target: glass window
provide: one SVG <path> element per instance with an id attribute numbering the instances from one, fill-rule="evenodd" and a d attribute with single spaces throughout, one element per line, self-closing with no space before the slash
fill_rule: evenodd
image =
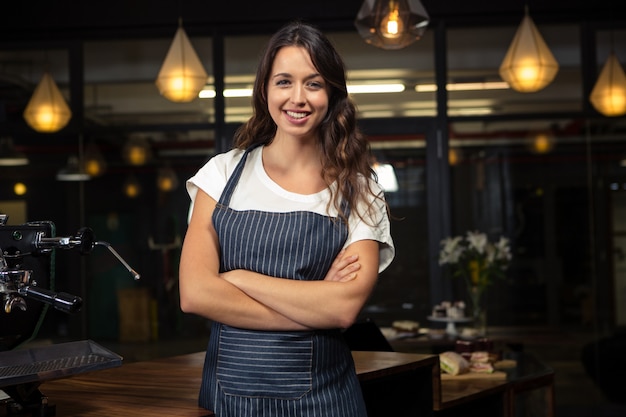
<path id="1" fill-rule="evenodd" d="M 431 116 L 435 114 L 434 92 L 416 93 L 415 86 L 419 84 L 434 84 L 433 34 L 428 31 L 423 38 L 404 49 L 396 51 L 383 50 L 367 44 L 354 32 L 334 32 L 327 34 L 345 61 L 349 87 L 361 118 L 377 118 Z M 226 88 L 228 96 L 226 100 L 226 122 L 242 122 L 248 119 L 251 114 L 249 91 L 253 86 L 258 59 L 269 38 L 268 36 L 227 37 L 225 41 L 226 59 Z M 390 92 L 361 92 L 368 87 L 390 89 Z"/>
<path id="2" fill-rule="evenodd" d="M 226 123 L 242 123 L 248 120 L 252 115 L 251 95 L 256 73 L 258 62 L 265 47 L 269 39 L 268 35 L 258 35 L 256 36 L 247 36 L 229 37 L 225 38 L 225 119 Z"/>
<path id="3" fill-rule="evenodd" d="M 353 91 L 352 96 L 357 106 L 360 118 L 378 118 L 432 116 L 436 114 L 435 95 L 431 92 L 417 93 L 415 88 L 418 84 L 434 84 L 434 33 L 428 30 L 421 39 L 400 50 L 384 50 L 365 43 L 357 33 L 349 32 L 328 34 L 346 63 L 349 90 Z M 355 88 L 372 85 L 387 86 L 394 90 L 399 86 L 401 91 L 383 93 L 357 93 Z"/>
<path id="4" fill-rule="evenodd" d="M 499 282 L 488 291 L 489 325 L 512 323 L 529 325 L 549 322 L 553 324 L 574 324 L 590 320 L 582 306 L 590 302 L 595 278 L 594 260 L 598 236 L 606 236 L 610 227 L 606 220 L 607 189 L 603 184 L 621 184 L 625 174 L 619 163 L 626 152 L 626 145 L 613 134 L 601 132 L 606 121 L 567 119 L 508 121 L 497 123 L 476 123 L 456 122 L 451 125 L 451 167 L 452 225 L 454 234 L 463 234 L 469 230 L 481 230 L 494 239 L 502 235 L 511 239 L 514 257 L 505 282 Z"/>
<path id="5" fill-rule="evenodd" d="M 559 64 L 559 69 L 554 80 L 543 89 L 532 93 L 519 92 L 509 88 L 499 75 L 499 69 L 514 37 L 517 27 L 490 27 L 479 30 L 449 29 L 447 34 L 448 46 L 447 56 L 448 66 L 448 103 L 450 116 L 504 114 L 573 112 L 582 110 L 582 88 L 580 64 L 580 46 L 579 27 L 571 25 L 550 26 L 540 25 L 538 29 L 551 52 Z"/>
<path id="6" fill-rule="evenodd" d="M 162 64 L 173 39 L 173 34 L 171 39 L 103 41 L 86 42 L 84 47 L 85 77 L 84 93 L 85 97 L 85 117 L 95 123 L 103 123 L 109 125 L 121 125 L 203 123 L 214 121 L 213 102 L 197 99 L 187 103 L 175 103 L 161 96 L 155 82 Z M 211 75 L 212 46 L 210 38 L 189 38 L 207 73 Z"/>

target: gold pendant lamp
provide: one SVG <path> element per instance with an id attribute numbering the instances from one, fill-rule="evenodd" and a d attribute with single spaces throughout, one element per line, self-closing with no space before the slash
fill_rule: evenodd
<path id="1" fill-rule="evenodd" d="M 179 26 L 157 77 L 156 84 L 161 94 L 172 102 L 189 102 L 195 99 L 207 82 L 208 76 L 204 68 L 182 26 L 182 20 L 179 18 Z"/>
<path id="2" fill-rule="evenodd" d="M 65 127 L 71 118 L 72 114 L 70 109 L 53 78 L 47 70 L 43 75 L 24 111 L 23 116 L 29 126 L 35 130 L 42 133 L 53 133 L 58 131 Z"/>
<path id="3" fill-rule="evenodd" d="M 547 86 L 555 77 L 559 69 L 559 65 L 544 40 L 528 13 L 528 9 L 526 8 L 524 17 L 519 27 L 500 67 L 499 74 L 514 90 L 521 92 L 536 92 Z"/>
<path id="4" fill-rule="evenodd" d="M 626 114 L 626 75 L 615 53 L 612 51 L 603 67 L 596 83 L 590 95 L 590 100 L 595 109 L 603 115 L 612 117 Z"/>

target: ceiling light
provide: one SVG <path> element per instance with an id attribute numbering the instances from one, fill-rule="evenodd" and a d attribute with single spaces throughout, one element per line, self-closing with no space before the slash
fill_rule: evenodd
<path id="1" fill-rule="evenodd" d="M 84 171 L 91 177 L 96 177 L 102 175 L 106 169 L 106 161 L 104 157 L 100 151 L 95 143 L 90 143 L 85 147 L 84 160 Z"/>
<path id="2" fill-rule="evenodd" d="M 352 94 L 375 93 L 395 93 L 404 91 L 406 87 L 400 83 L 391 83 L 387 84 L 363 84 L 347 85 L 348 93 Z M 242 88 L 240 89 L 224 89 L 223 97 L 232 98 L 252 97 L 253 90 L 249 88 Z M 213 98 L 216 96 L 216 92 L 212 86 L 207 86 L 200 91 L 198 95 L 199 98 Z"/>
<path id="3" fill-rule="evenodd" d="M 128 163 L 135 166 L 145 165 L 152 157 L 152 152 L 148 140 L 143 137 L 132 137 L 127 141 L 122 150 L 123 159 Z"/>
<path id="4" fill-rule="evenodd" d="M 141 192 L 141 185 L 135 176 L 131 175 L 130 174 L 123 185 L 123 191 L 125 195 L 129 198 L 134 198 L 138 197 Z"/>
<path id="5" fill-rule="evenodd" d="M 394 83 L 390 84 L 372 84 L 348 85 L 347 88 L 348 93 L 352 94 L 375 93 L 394 93 L 401 92 L 405 90 L 404 84 L 398 83 Z"/>
<path id="6" fill-rule="evenodd" d="M 226 98 L 247 97 L 251 97 L 253 92 L 253 88 L 244 88 L 240 89 L 226 89 L 223 94 Z"/>
<path id="7" fill-rule="evenodd" d="M 13 187 L 14 194 L 18 196 L 22 196 L 26 194 L 28 190 L 27 186 L 24 183 L 20 182 L 16 182 Z"/>
<path id="8" fill-rule="evenodd" d="M 462 108 L 450 108 L 447 113 L 451 116 L 455 116 L 484 115 L 493 114 L 493 108 L 489 107 L 464 107 Z"/>
<path id="9" fill-rule="evenodd" d="M 509 89 L 510 85 L 506 82 L 502 81 L 488 81 L 484 82 L 464 82 L 450 83 L 446 84 L 446 90 L 451 91 L 479 91 L 486 90 Z M 437 91 L 437 84 L 418 84 L 414 87 L 416 92 L 433 92 Z"/>
<path id="10" fill-rule="evenodd" d="M 606 116 L 618 116 L 626 114 L 626 75 L 613 50 L 609 56 L 591 93 L 590 100 L 596 110 Z"/>
<path id="11" fill-rule="evenodd" d="M 178 178 L 174 170 L 170 167 L 164 167 L 159 170 L 157 178 L 157 186 L 160 191 L 166 192 L 170 192 L 174 190 L 178 187 Z"/>
<path id="12" fill-rule="evenodd" d="M 559 66 L 557 62 L 528 13 L 528 9 L 526 8 L 524 17 L 504 58 L 499 70 L 500 76 L 515 90 L 521 92 L 536 92 L 547 86 L 554 78 L 558 72 Z"/>
<path id="13" fill-rule="evenodd" d="M 24 111 L 23 116 L 30 127 L 39 132 L 44 133 L 53 133 L 58 131 L 67 125 L 72 115 L 71 111 L 50 73 L 46 71 L 43 75 Z"/>
<path id="14" fill-rule="evenodd" d="M 528 139 L 528 145 L 531 151 L 532 152 L 538 154 L 545 154 L 550 152 L 554 147 L 556 143 L 556 139 L 552 130 L 553 129 L 545 129 L 537 131 L 530 132 Z"/>
<path id="15" fill-rule="evenodd" d="M 78 156 L 73 155 L 68 158 L 67 165 L 56 173 L 56 179 L 59 181 L 86 181 L 92 179 L 83 169 L 80 165 Z"/>
<path id="16" fill-rule="evenodd" d="M 2 137 L 0 140 L 0 166 L 17 166 L 26 165 L 30 162 L 25 154 L 17 150 L 14 146 L 13 139 L 9 137 Z"/>
<path id="17" fill-rule="evenodd" d="M 486 90 L 507 89 L 511 88 L 507 82 L 499 81 L 495 82 L 471 82 L 451 83 L 446 85 L 446 89 L 449 91 L 475 91 Z"/>
<path id="18" fill-rule="evenodd" d="M 179 20 L 179 26 L 157 77 L 156 84 L 161 94 L 171 101 L 176 102 L 190 102 L 198 96 L 199 91 L 203 88 L 206 83 L 208 76 L 206 72 L 182 26 L 182 20 Z"/>
<path id="19" fill-rule="evenodd" d="M 390 50 L 403 48 L 421 38 L 429 24 L 429 16 L 419 0 L 364 0 L 354 23 L 360 36 L 369 44 L 384 49 Z"/>
<path id="20" fill-rule="evenodd" d="M 450 166 L 454 166 L 459 164 L 462 158 L 462 152 L 460 149 L 454 148 L 449 148 L 448 155 L 448 162 Z"/>
<path id="21" fill-rule="evenodd" d="M 225 89 L 223 93 L 223 97 L 230 98 L 240 98 L 251 97 L 253 93 L 253 88 L 239 88 L 237 89 Z M 198 97 L 205 99 L 215 98 L 216 92 L 213 86 L 206 86 L 199 92 Z"/>

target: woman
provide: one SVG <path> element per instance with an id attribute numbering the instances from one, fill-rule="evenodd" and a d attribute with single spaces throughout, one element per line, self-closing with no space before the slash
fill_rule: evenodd
<path id="1" fill-rule="evenodd" d="M 236 132 L 234 150 L 215 156 L 186 183 L 193 207 L 182 251 L 180 274 L 181 310 L 200 315 L 213 321 L 204 369 L 199 401 L 201 406 L 213 410 L 217 416 L 366 416 L 365 408 L 350 352 L 340 333 L 353 323 L 375 285 L 378 273 L 388 266 L 394 255 L 385 200 L 369 165 L 369 146 L 356 128 L 355 109 L 348 96 L 343 62 L 328 39 L 316 28 L 296 21 L 283 28 L 272 37 L 258 67 L 253 96 L 254 116 Z"/>

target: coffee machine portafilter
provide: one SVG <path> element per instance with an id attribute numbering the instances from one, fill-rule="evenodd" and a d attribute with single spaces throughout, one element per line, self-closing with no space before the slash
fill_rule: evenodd
<path id="1" fill-rule="evenodd" d="M 30 337 L 45 310 L 42 306 L 47 305 L 65 313 L 75 313 L 81 309 L 83 302 L 81 297 L 64 292 L 58 292 L 53 288 L 54 264 L 51 260 L 56 249 L 76 249 L 82 254 L 89 254 L 97 246 L 104 246 L 122 263 L 136 281 L 141 277 L 107 242 L 96 241 L 92 229 L 83 226 L 76 234 L 69 236 L 55 236 L 55 225 L 50 221 L 31 222 L 20 225 L 7 225 L 8 216 L 0 213 L 0 305 L 2 309 L 0 313 L 0 351 L 12 348 Z"/>

